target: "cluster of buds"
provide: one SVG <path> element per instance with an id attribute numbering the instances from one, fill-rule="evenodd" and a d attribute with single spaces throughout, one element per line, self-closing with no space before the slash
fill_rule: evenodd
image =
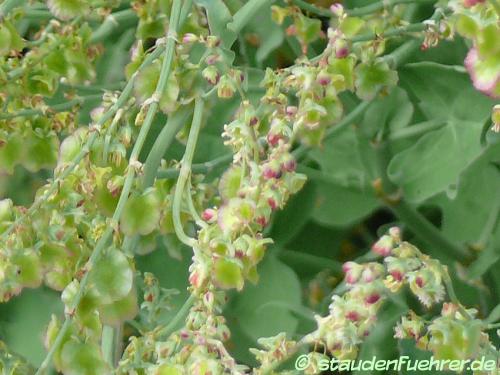
<path id="1" fill-rule="evenodd" d="M 444 298 L 445 290 L 443 283 L 445 269 L 439 262 L 423 254 L 414 246 L 407 242 L 402 241 L 399 228 L 391 228 L 388 234 L 383 236 L 373 245 L 372 250 L 376 253 L 383 256 L 387 271 L 387 276 L 384 281 L 387 288 L 393 292 L 398 291 L 404 284 L 409 285 L 410 289 L 425 306 L 430 307 L 432 304 L 440 302 Z"/>
<path id="2" fill-rule="evenodd" d="M 451 3 L 454 12 L 452 16 L 453 24 L 457 32 L 462 36 L 472 41 L 472 46 L 467 55 L 464 64 L 471 78 L 475 88 L 485 94 L 494 98 L 500 97 L 500 66 L 498 60 L 498 54 L 500 50 L 500 45 L 496 36 L 500 33 L 499 18 L 498 14 L 494 9 L 494 5 L 489 2 L 483 1 L 457 0 Z"/>
<path id="3" fill-rule="evenodd" d="M 357 357 L 359 345 L 369 333 L 376 321 L 376 315 L 384 299 L 385 286 L 383 282 L 384 268 L 380 263 L 368 263 L 363 265 L 352 262 L 346 262 L 343 268 L 346 275 L 345 280 L 348 291 L 342 296 L 336 295 L 332 297 L 332 302 L 329 307 L 329 313 L 326 317 L 316 316 L 318 329 L 308 336 L 311 343 L 323 345 L 330 354 L 340 359 L 353 359 Z"/>
<path id="4" fill-rule="evenodd" d="M 253 375 L 259 375 L 268 373 L 270 368 L 272 368 L 275 364 L 283 361 L 289 357 L 294 351 L 296 347 L 296 343 L 287 339 L 285 333 L 281 333 L 273 337 L 258 339 L 258 344 L 264 349 L 250 349 L 251 353 L 255 356 L 260 365 L 258 368 L 254 369 Z"/>
<path id="5" fill-rule="evenodd" d="M 411 311 L 408 316 L 403 317 L 395 328 L 395 337 L 399 339 L 413 339 L 418 349 L 431 351 L 436 359 L 441 360 L 469 360 L 484 357 L 489 357 L 496 360 L 497 356 L 497 351 L 490 341 L 488 335 L 484 330 L 485 327 L 482 321 L 476 318 L 477 312 L 475 309 L 467 309 L 468 318 L 463 315 L 458 306 L 451 303 L 444 303 L 442 308 L 441 315 L 428 322 Z"/>

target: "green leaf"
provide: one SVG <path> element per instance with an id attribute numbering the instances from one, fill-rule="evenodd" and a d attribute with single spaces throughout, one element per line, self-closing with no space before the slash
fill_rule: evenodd
<path id="1" fill-rule="evenodd" d="M 484 121 L 491 113 L 492 101 L 474 90 L 467 75 L 440 66 L 417 63 L 404 68 L 400 76 L 403 84 L 416 100 L 421 111 L 429 119 L 441 119 L 447 124 L 440 129 L 428 133 L 421 137 L 415 144 L 396 155 L 391 161 L 388 168 L 388 174 L 391 180 L 402 188 L 407 200 L 414 202 L 420 202 L 448 189 L 458 182 L 460 174 L 481 152 L 480 138 Z M 427 77 L 432 77 L 432 85 L 428 82 Z"/>
<path id="2" fill-rule="evenodd" d="M 36 289 L 38 290 L 25 289 L 22 294 L 9 302 L 10 303 L 0 305 L 0 314 L 1 336 L 11 350 L 18 353 L 24 357 L 33 365 L 38 366 L 42 361 L 46 354 L 43 344 L 42 338 L 47 324 L 52 314 L 61 315 L 63 310 L 59 294 L 47 289 Z"/>
<path id="3" fill-rule="evenodd" d="M 95 264 L 90 274 L 91 280 L 100 299 L 100 303 L 107 304 L 119 300 L 129 294 L 132 288 L 133 278 L 133 271 L 126 256 L 121 251 L 114 249 L 109 249 Z"/>
<path id="4" fill-rule="evenodd" d="M 78 342 L 74 340 L 70 340 L 62 346 L 61 355 L 61 366 L 64 374 L 71 375 L 103 375 L 108 373 L 106 366 L 101 354 L 99 347 L 91 342 Z"/>
<path id="5" fill-rule="evenodd" d="M 248 285 L 242 293 L 235 296 L 231 307 L 226 313 L 229 320 L 239 325 L 243 332 L 256 342 L 258 338 L 273 336 L 281 332 L 293 334 L 297 328 L 298 320 L 289 309 L 301 309 L 301 290 L 299 280 L 292 270 L 274 257 L 269 257 L 259 267 L 260 280 L 257 286 Z M 287 307 L 279 306 L 280 302 Z"/>
<path id="6" fill-rule="evenodd" d="M 128 295 L 118 300 L 104 306 L 100 307 L 99 312 L 99 316 L 103 324 L 114 325 L 118 324 L 127 320 L 131 320 L 138 314 L 137 294 L 136 290 L 133 286 L 128 294 Z"/>
<path id="7" fill-rule="evenodd" d="M 473 244 L 479 243 L 484 230 L 488 230 L 490 217 L 497 214 L 500 206 L 500 173 L 492 163 L 496 160 L 500 160 L 500 144 L 495 147 L 490 147 L 460 175 L 456 191 L 456 196 L 450 198 L 444 192 L 432 201 L 441 207 L 443 216 L 442 223 L 442 230 L 445 235 L 458 241 Z M 463 225 L 465 219 L 468 225 Z"/>
<path id="8" fill-rule="evenodd" d="M 198 6 L 202 6 L 206 10 L 211 34 L 217 36 L 221 39 L 223 47 L 229 48 L 233 44 L 237 37 L 235 32 L 227 28 L 228 23 L 232 21 L 233 19 L 229 10 L 222 0 L 195 0 L 195 2 Z"/>
<path id="9" fill-rule="evenodd" d="M 303 189 L 297 194 L 292 196 L 283 210 L 276 212 L 272 224 L 270 236 L 277 247 L 281 247 L 291 240 L 292 240 L 295 235 L 300 232 L 309 219 L 313 211 L 316 194 L 314 184 L 310 183 L 305 185 Z"/>
<path id="10" fill-rule="evenodd" d="M 406 91 L 398 87 L 394 87 L 389 94 L 390 95 L 375 100 L 370 106 L 365 113 L 362 124 L 360 126 L 360 131 L 369 138 L 374 138 L 378 132 L 384 128 L 388 131 L 391 131 L 405 127 L 409 125 L 414 113 L 414 109 L 413 105 L 409 99 Z"/>
<path id="11" fill-rule="evenodd" d="M 146 235 L 152 232 L 156 228 L 158 227 L 160 219 L 160 203 L 157 195 L 155 189 L 148 189 L 141 195 L 134 195 L 130 197 L 125 206 L 123 212 L 120 222 L 120 227 L 124 234 L 131 236 L 137 234 Z"/>

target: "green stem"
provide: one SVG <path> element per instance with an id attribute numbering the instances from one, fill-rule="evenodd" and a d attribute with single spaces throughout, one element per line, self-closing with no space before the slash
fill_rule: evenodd
<path id="1" fill-rule="evenodd" d="M 228 28 L 237 34 L 253 19 L 255 15 L 261 8 L 270 3 L 274 2 L 274 0 L 249 0 L 241 9 L 234 14 L 232 22 L 228 24 Z"/>
<path id="2" fill-rule="evenodd" d="M 492 5 L 495 10 L 496 14 L 497 12 L 498 17 L 500 17 L 500 2 L 497 0 L 489 0 L 490 4 Z"/>
<path id="3" fill-rule="evenodd" d="M 175 329 L 179 326 L 180 322 L 184 319 L 188 312 L 191 306 L 192 306 L 196 299 L 195 295 L 192 294 L 185 302 L 174 317 L 172 319 L 167 326 L 157 331 L 156 334 L 158 336 L 167 337 L 173 333 Z"/>
<path id="4" fill-rule="evenodd" d="M 435 119 L 411 125 L 400 129 L 396 129 L 389 134 L 389 141 L 396 141 L 408 138 L 419 136 L 427 133 L 431 131 L 439 129 L 445 125 L 442 120 Z"/>
<path id="5" fill-rule="evenodd" d="M 321 8 L 313 4 L 307 2 L 303 0 L 292 0 L 293 3 L 303 10 L 304 10 L 312 14 L 323 17 L 333 17 L 333 13 L 329 10 L 324 8 Z"/>
<path id="6" fill-rule="evenodd" d="M 12 9 L 22 6 L 25 2 L 25 0 L 6 0 L 1 4 L 0 5 L 0 20 L 6 16 Z"/>
<path id="7" fill-rule="evenodd" d="M 193 164 L 191 167 L 191 174 L 207 174 L 209 173 L 218 167 L 228 164 L 233 158 L 233 154 L 226 154 L 210 161 L 198 164 Z M 170 169 L 162 170 L 158 171 L 157 178 L 164 179 L 171 179 L 178 178 L 180 172 L 180 168 L 168 168 Z"/>
<path id="8" fill-rule="evenodd" d="M 196 241 L 192 238 L 186 235 L 183 228 L 180 216 L 182 199 L 186 185 L 191 173 L 191 166 L 202 122 L 202 118 L 204 107 L 204 101 L 201 97 L 195 98 L 195 105 L 193 119 L 184 155 L 181 162 L 181 167 L 174 194 L 172 210 L 174 229 L 180 241 L 192 248 Z"/>
<path id="9" fill-rule="evenodd" d="M 19 117 L 27 117 L 47 114 L 47 112 L 52 112 L 54 113 L 67 111 L 77 105 L 82 105 L 89 101 L 102 98 L 102 94 L 95 94 L 93 95 L 83 96 L 72 99 L 63 103 L 59 103 L 51 106 L 48 106 L 47 110 L 39 109 L 26 109 L 19 111 L 15 113 L 8 113 L 0 114 L 0 120 L 5 120 L 14 118 Z"/>
<path id="10" fill-rule="evenodd" d="M 65 179 L 78 165 L 89 152 L 97 138 L 99 130 L 101 129 L 104 123 L 113 117 L 118 110 L 126 104 L 132 92 L 137 74 L 140 71 L 151 64 L 155 59 L 159 57 L 164 50 L 163 46 L 158 46 L 156 50 L 151 53 L 142 63 L 135 74 L 130 79 L 115 103 L 111 106 L 109 110 L 101 116 L 95 126 L 98 131 L 93 131 L 87 141 L 83 146 L 81 150 L 71 162 L 69 166 L 63 171 L 61 175 L 55 178 L 44 194 L 37 199 L 29 209 L 20 216 L 1 234 L 0 239 L 3 240 L 21 223 L 28 217 L 35 213 L 44 201 L 58 189 L 59 183 Z"/>
<path id="11" fill-rule="evenodd" d="M 390 10 L 393 6 L 401 4 L 410 4 L 414 3 L 418 4 L 431 2 L 435 2 L 435 0 L 390 0 L 386 1 L 378 1 L 366 6 L 361 7 L 352 9 L 348 9 L 347 12 L 349 16 L 362 16 L 373 13 L 377 12 L 377 11 L 385 9 Z"/>
<path id="12" fill-rule="evenodd" d="M 452 303 L 458 307 L 459 311 L 463 317 L 469 320 L 472 320 L 473 318 L 466 310 L 460 302 L 456 295 L 447 267 L 443 266 L 444 282 L 445 285 L 448 293 L 448 295 Z"/>
<path id="13" fill-rule="evenodd" d="M 420 23 L 414 23 L 416 24 L 411 24 L 399 27 L 392 28 L 385 31 L 379 34 L 377 33 L 369 33 L 361 35 L 355 36 L 349 40 L 353 43 L 369 41 L 376 39 L 379 39 L 392 37 L 401 36 L 405 35 L 409 33 L 424 31 L 427 27 L 427 25 Z"/>
<path id="14" fill-rule="evenodd" d="M 176 33 L 176 27 L 168 31 L 169 32 L 163 61 L 158 82 L 153 97 L 154 100 L 149 107 L 137 139 L 132 150 L 129 161 L 129 166 L 125 180 L 119 199 L 117 206 L 111 220 L 112 224 L 108 226 L 96 245 L 87 263 L 88 267 L 87 271 L 81 280 L 79 289 L 75 296 L 70 310 L 76 310 L 85 292 L 93 266 L 104 250 L 112 234 L 114 228 L 120 220 L 125 205 L 127 201 L 132 187 L 135 170 L 133 164 L 137 161 L 157 111 L 162 94 L 165 90 L 166 85 L 171 69 L 175 46 L 174 34 Z M 57 335 L 55 341 L 46 357 L 37 371 L 35 375 L 41 375 L 50 363 L 55 352 L 58 348 L 69 327 L 71 316 L 67 315 L 64 323 Z M 172 7 L 172 12 L 170 18 L 170 25 L 177 25 L 179 20 L 181 0 L 174 0 Z"/>
<path id="15" fill-rule="evenodd" d="M 400 4 L 422 3 L 429 2 L 435 2 L 435 0 L 389 0 L 387 1 L 378 1 L 366 6 L 350 9 L 346 9 L 347 14 L 354 17 L 367 15 L 378 11 L 384 9 L 390 9 L 394 6 Z M 292 2 L 300 8 L 312 14 L 323 17 L 332 17 L 333 15 L 331 11 L 327 9 L 319 7 L 313 4 L 307 2 L 303 0 L 292 0 Z"/>
<path id="16" fill-rule="evenodd" d="M 105 20 L 92 34 L 90 40 L 91 43 L 96 43 L 100 42 L 104 40 L 109 36 L 119 27 L 124 24 L 129 24 L 137 21 L 137 16 L 134 10 L 130 9 L 126 9 L 111 14 L 107 16 Z"/>
<path id="17" fill-rule="evenodd" d="M 110 366 L 112 368 L 114 365 L 114 356 L 115 352 L 114 348 L 115 340 L 115 330 L 112 326 L 104 325 L 103 328 L 101 342 L 101 347 L 104 359 Z"/>
<path id="18" fill-rule="evenodd" d="M 168 120 L 158 136 L 144 164 L 144 170 L 143 185 L 146 187 L 152 186 L 158 170 L 161 160 L 167 150 L 175 138 L 175 136 L 185 123 L 189 116 L 192 110 L 192 106 L 185 106 L 169 116 Z"/>

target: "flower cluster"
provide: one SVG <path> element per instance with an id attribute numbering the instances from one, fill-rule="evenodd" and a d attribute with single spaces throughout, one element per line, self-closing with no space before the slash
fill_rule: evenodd
<path id="1" fill-rule="evenodd" d="M 494 98 L 500 97 L 500 65 L 499 61 L 500 47 L 498 36 L 500 32 L 499 19 L 499 15 L 490 2 L 484 1 L 473 1 L 465 0 L 451 2 L 450 5 L 453 9 L 454 13 L 452 17 L 457 32 L 464 37 L 471 40 L 472 46 L 469 51 L 465 60 L 465 65 L 476 89 Z"/>
<path id="2" fill-rule="evenodd" d="M 430 322 L 426 321 L 412 312 L 407 316 L 402 318 L 401 322 L 395 327 L 395 337 L 399 339 L 411 339 L 415 341 L 416 345 L 419 349 L 431 351 L 436 359 L 449 360 L 462 360 L 479 358 L 484 357 L 493 359 L 497 359 L 498 351 L 491 342 L 488 335 L 485 331 L 485 326 L 483 322 L 476 317 L 477 313 L 476 309 L 467 309 L 468 317 L 464 316 L 457 306 L 452 303 L 444 303 L 442 308 L 441 315 L 435 318 Z"/>

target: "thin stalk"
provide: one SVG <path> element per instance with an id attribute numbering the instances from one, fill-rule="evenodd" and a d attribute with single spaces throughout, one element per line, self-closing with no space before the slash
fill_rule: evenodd
<path id="1" fill-rule="evenodd" d="M 404 127 L 406 128 L 397 129 L 391 132 L 388 139 L 391 141 L 395 141 L 422 135 L 430 131 L 436 130 L 441 128 L 446 124 L 442 120 L 435 119 L 427 121 Z"/>
<path id="2" fill-rule="evenodd" d="M 459 311 L 463 317 L 467 319 L 472 320 L 473 318 L 466 310 L 460 302 L 457 296 L 456 295 L 452 282 L 448 272 L 447 267 L 442 267 L 444 276 L 443 280 L 447 290 L 448 294 L 449 297 L 452 303 L 457 306 Z"/>
<path id="3" fill-rule="evenodd" d="M 36 200 L 31 207 L 15 220 L 0 236 L 0 240 L 4 240 L 14 229 L 28 217 L 32 215 L 41 205 L 45 200 L 57 190 L 59 183 L 65 179 L 78 165 L 89 152 L 97 138 L 98 134 L 104 123 L 113 117 L 118 110 L 126 104 L 132 92 L 137 73 L 135 73 L 130 79 L 115 103 L 110 108 L 107 112 L 102 115 L 94 126 L 93 126 L 96 130 L 92 132 L 86 143 L 83 146 L 81 150 L 66 169 L 62 173 L 61 175 L 55 178 L 45 193 Z M 137 71 L 138 72 L 151 64 L 165 50 L 163 46 L 158 46 L 143 62 L 139 67 Z"/>
<path id="4" fill-rule="evenodd" d="M 67 111 L 77 105 L 82 105 L 89 101 L 97 99 L 102 98 L 102 94 L 94 94 L 92 95 L 77 97 L 68 101 L 50 106 L 46 109 L 26 109 L 13 113 L 8 113 L 0 114 L 0 120 L 5 120 L 14 118 L 19 117 L 28 117 L 40 115 L 45 115 L 49 112 L 55 113 Z"/>
<path id="5" fill-rule="evenodd" d="M 0 5 L 0 21 L 14 8 L 22 6 L 27 1 L 25 0 L 6 0 L 1 4 Z"/>
<path id="6" fill-rule="evenodd" d="M 144 170 L 143 185 L 147 187 L 152 186 L 159 166 L 162 158 L 169 147 L 175 138 L 175 136 L 185 123 L 192 111 L 192 106 L 185 106 L 175 113 L 170 115 L 165 125 L 158 136 L 144 164 Z"/>
<path id="7" fill-rule="evenodd" d="M 100 42 L 104 40 L 109 36 L 122 24 L 126 24 L 131 23 L 137 20 L 137 16 L 134 10 L 130 9 L 126 9 L 111 14 L 107 16 L 105 20 L 92 34 L 90 40 L 91 43 L 96 43 Z"/>
<path id="8" fill-rule="evenodd" d="M 197 298 L 192 294 L 184 303 L 172 320 L 170 321 L 168 325 L 161 329 L 156 332 L 156 335 L 159 336 L 167 337 L 174 332 L 175 329 L 184 318 L 187 314 L 190 308 Z"/>
<path id="9" fill-rule="evenodd" d="M 101 342 L 101 348 L 105 362 L 107 362 L 112 368 L 114 365 L 114 356 L 115 330 L 112 326 L 104 325 L 103 328 Z"/>
<path id="10" fill-rule="evenodd" d="M 203 163 L 195 164 L 191 165 L 191 174 L 207 174 L 220 166 L 228 164 L 233 158 L 233 154 L 227 154 L 217 158 Z M 157 171 L 157 178 L 164 179 L 169 179 L 178 178 L 180 172 L 180 168 L 167 168 L 169 169 Z"/>
<path id="11" fill-rule="evenodd" d="M 186 192 L 187 198 L 188 208 L 191 215 L 197 225 L 202 228 L 207 227 L 207 224 L 202 219 L 198 213 L 194 204 L 194 202 L 192 198 L 192 189 L 191 178 L 188 179 L 188 180 Z"/>
<path id="12" fill-rule="evenodd" d="M 204 107 L 204 101 L 201 97 L 195 98 L 195 105 L 193 119 L 184 155 L 181 162 L 181 167 L 174 194 L 172 209 L 174 228 L 179 240 L 192 248 L 196 241 L 192 238 L 185 234 L 180 217 L 182 199 L 186 185 L 191 173 L 191 167 L 194 154 L 201 126 Z"/>
<path id="13" fill-rule="evenodd" d="M 130 155 L 129 166 L 122 191 L 116 208 L 111 220 L 113 225 L 109 225 L 97 243 L 87 263 L 88 267 L 87 271 L 81 280 L 79 288 L 70 310 L 76 310 L 83 296 L 90 279 L 89 278 L 93 266 L 102 253 L 111 237 L 115 226 L 119 221 L 131 190 L 135 173 L 134 163 L 137 161 L 159 106 L 159 101 L 163 92 L 164 92 L 171 69 L 175 46 L 175 40 L 172 34 L 176 34 L 176 26 L 173 30 L 169 30 L 169 37 L 166 45 L 163 63 L 161 68 L 160 75 L 153 97 L 155 99 L 149 106 L 143 123 L 137 139 Z M 71 315 L 67 315 L 64 323 L 57 335 L 55 341 L 46 357 L 37 371 L 35 375 L 41 375 L 50 363 L 55 352 L 60 344 L 68 329 L 71 319 Z M 177 25 L 179 20 L 181 0 L 174 0 L 170 20 L 170 25 Z"/>
<path id="14" fill-rule="evenodd" d="M 392 37 L 401 36 L 405 35 L 409 33 L 419 32 L 424 30 L 428 27 L 423 23 L 414 23 L 416 24 L 411 24 L 403 26 L 393 28 L 385 31 L 379 34 L 377 33 L 369 33 L 361 35 L 355 36 L 350 39 L 352 43 L 356 43 L 374 40 L 375 39 L 387 38 Z"/>
<path id="15" fill-rule="evenodd" d="M 111 140 L 111 139 L 120 120 L 123 114 L 123 110 L 121 109 L 119 110 L 118 110 L 109 127 L 106 132 L 103 149 L 103 153 L 102 157 L 105 162 L 108 158 L 109 151 Z"/>
<path id="16" fill-rule="evenodd" d="M 435 0 L 389 0 L 387 1 L 378 1 L 363 7 L 348 9 L 345 10 L 349 16 L 353 16 L 354 17 L 367 15 L 385 9 L 390 9 L 394 6 L 400 4 L 406 4 L 431 2 L 435 2 Z M 332 17 L 333 14 L 329 9 L 321 8 L 313 4 L 307 2 L 303 0 L 292 0 L 292 2 L 300 8 L 312 14 L 323 17 Z"/>
<path id="17" fill-rule="evenodd" d="M 293 3 L 303 10 L 304 10 L 312 14 L 323 17 L 333 17 L 333 13 L 329 10 L 324 8 L 321 8 L 313 4 L 307 2 L 303 0 L 292 0 Z"/>
<path id="18" fill-rule="evenodd" d="M 244 6 L 238 11 L 234 14 L 233 18 L 233 22 L 229 23 L 227 27 L 231 30 L 238 34 L 254 17 L 257 12 L 265 5 L 274 2 L 274 0 L 251 0 L 246 2 Z"/>
<path id="19" fill-rule="evenodd" d="M 490 3 L 493 7 L 498 16 L 500 17 L 500 2 L 497 0 L 489 0 Z"/>
<path id="20" fill-rule="evenodd" d="M 376 12 L 385 9 L 390 10 L 393 6 L 401 4 L 418 4 L 431 2 L 435 2 L 435 0 L 390 0 L 386 1 L 378 1 L 366 6 L 361 7 L 352 9 L 348 9 L 347 12 L 349 16 L 362 16 Z"/>

